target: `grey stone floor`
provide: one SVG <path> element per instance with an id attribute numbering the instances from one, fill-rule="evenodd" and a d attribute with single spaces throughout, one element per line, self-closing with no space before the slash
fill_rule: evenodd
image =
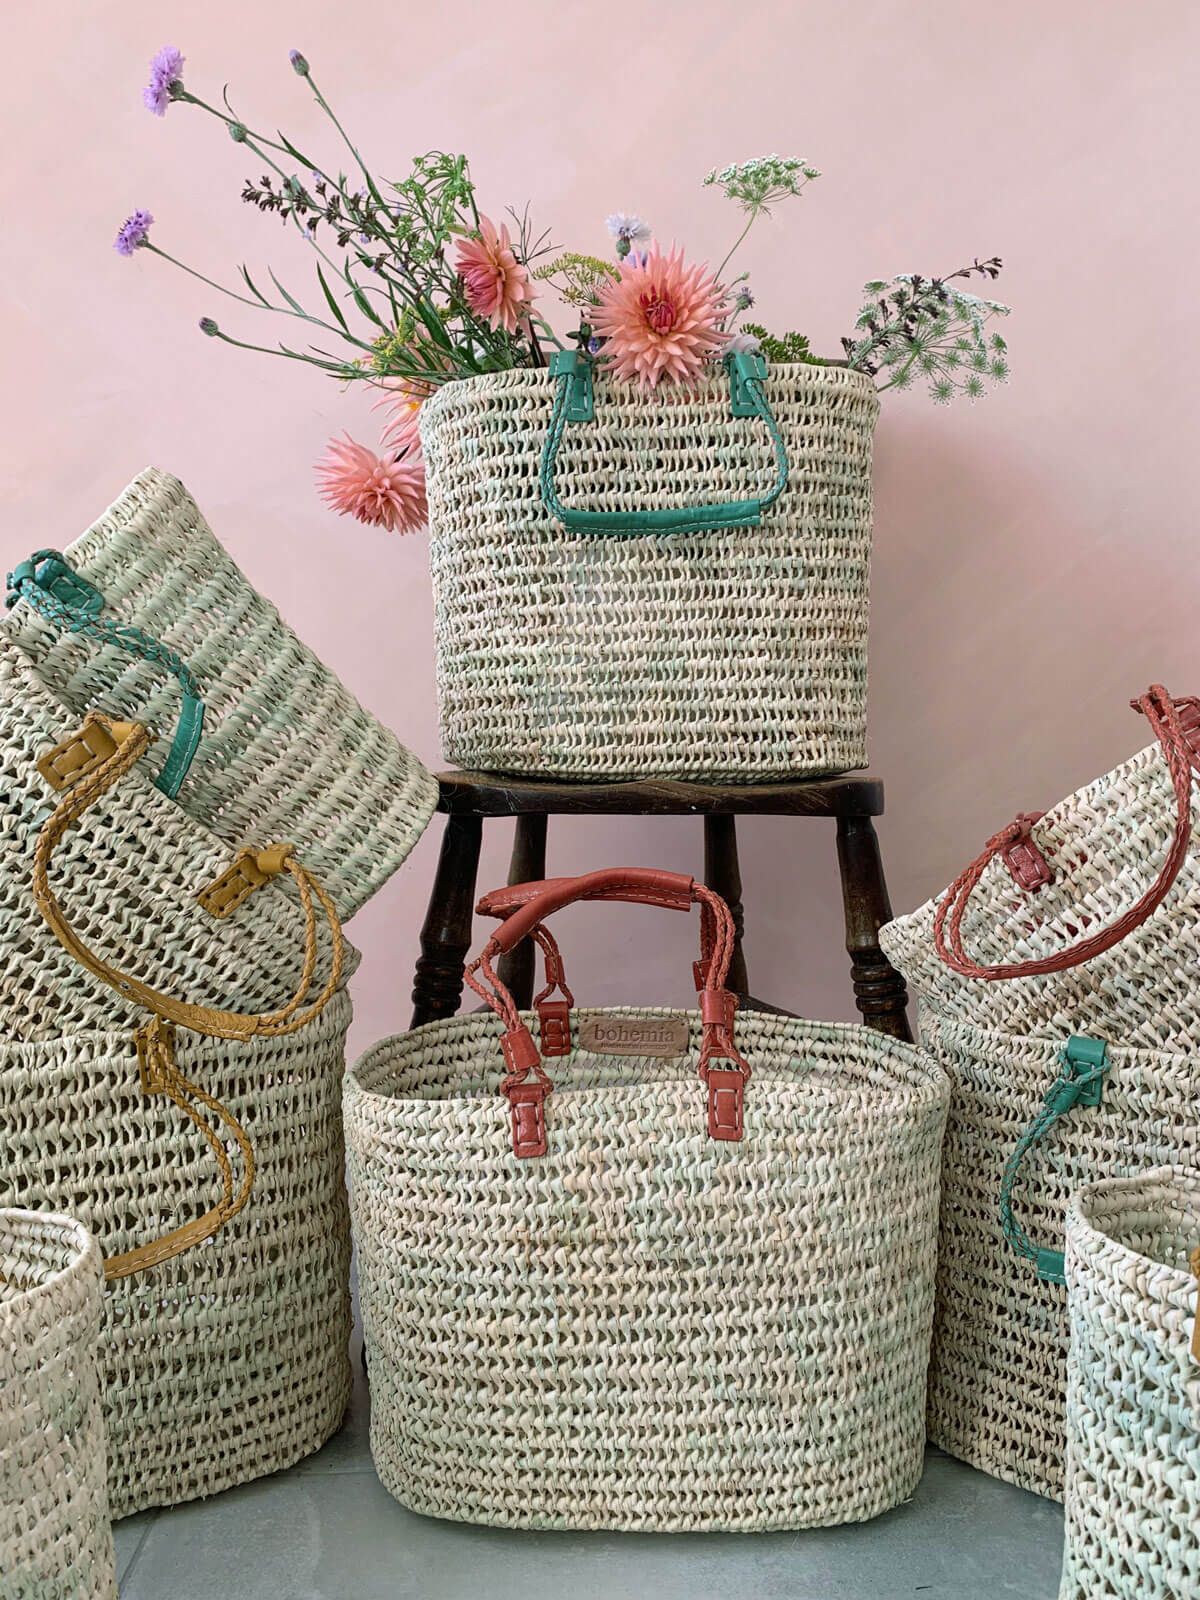
<path id="1" fill-rule="evenodd" d="M 409 1513 L 386 1493 L 375 1478 L 367 1442 L 368 1397 L 357 1360 L 359 1380 L 346 1424 L 320 1453 L 288 1471 L 204 1501 L 131 1517 L 115 1527 L 121 1600 L 432 1600 L 603 1600 L 647 1596 L 654 1600 L 819 1600 L 1057 1600 L 1062 1536 L 1059 1507 L 1002 1484 L 931 1450 L 923 1480 L 911 1501 L 870 1523 L 839 1529 L 760 1535 L 632 1535 L 511 1532 L 436 1521 Z"/>

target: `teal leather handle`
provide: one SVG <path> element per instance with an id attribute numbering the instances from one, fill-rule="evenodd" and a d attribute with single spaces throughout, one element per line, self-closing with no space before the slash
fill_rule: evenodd
<path id="1" fill-rule="evenodd" d="M 81 633 L 102 642 L 107 642 L 159 666 L 176 678 L 183 698 L 171 749 L 154 783 L 168 798 L 176 797 L 198 748 L 203 729 L 204 705 L 192 673 L 175 652 L 135 627 L 119 625 L 99 615 L 105 602 L 101 592 L 67 563 L 58 551 L 43 549 L 19 564 L 8 576 L 7 605 L 11 607 L 21 598 L 64 632 Z"/>
<path id="2" fill-rule="evenodd" d="M 543 501 L 552 515 L 570 531 L 621 537 L 655 534 L 704 532 L 760 524 L 762 513 L 777 501 L 788 483 L 788 458 L 782 435 L 770 410 L 762 387 L 767 371 L 765 359 L 756 353 L 740 352 L 724 357 L 730 380 L 731 414 L 737 417 L 757 417 L 766 424 L 774 449 L 777 479 L 771 489 L 761 497 L 710 504 L 647 510 L 606 512 L 568 508 L 561 503 L 556 488 L 557 456 L 568 423 L 592 421 L 594 414 L 592 361 L 579 351 L 558 351 L 551 357 L 550 372 L 558 381 L 551 421 L 541 458 L 540 485 Z"/>

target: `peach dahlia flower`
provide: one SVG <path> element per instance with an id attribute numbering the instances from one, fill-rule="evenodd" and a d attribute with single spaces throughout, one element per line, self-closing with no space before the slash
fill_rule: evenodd
<path id="1" fill-rule="evenodd" d="M 383 456 L 347 437 L 331 440 L 326 455 L 317 463 L 316 472 L 321 498 L 341 515 L 351 515 L 359 521 L 403 533 L 422 527 L 427 518 L 424 462 L 419 450 L 397 459 L 390 454 Z"/>
<path id="2" fill-rule="evenodd" d="M 663 379 L 684 383 L 697 377 L 708 360 L 728 343 L 729 338 L 717 325 L 728 313 L 724 295 L 705 265 L 687 266 L 677 247 L 664 257 L 656 244 L 644 256 L 633 252 L 622 264 L 619 278 L 607 280 L 599 290 L 599 304 L 589 310 L 588 318 L 596 335 L 605 341 L 603 352 L 615 377 L 637 381 L 651 390 Z"/>
<path id="3" fill-rule="evenodd" d="M 488 320 L 493 328 L 501 328 L 514 333 L 536 295 L 526 269 L 516 258 L 507 226 L 502 225 L 498 228 L 486 217 L 481 215 L 477 233 L 471 238 L 460 240 L 457 246 L 456 268 L 463 281 L 465 297 L 472 312 Z"/>

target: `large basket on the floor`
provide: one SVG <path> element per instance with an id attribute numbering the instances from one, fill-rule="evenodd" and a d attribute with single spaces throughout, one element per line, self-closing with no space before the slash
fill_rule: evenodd
<path id="1" fill-rule="evenodd" d="M 116 1279 L 106 1295 L 99 1361 L 110 1447 L 110 1498 L 113 1515 L 206 1494 L 290 1464 L 320 1446 L 341 1420 L 349 1390 L 349 1240 L 339 1103 L 350 1003 L 341 986 L 335 908 L 323 903 L 333 940 L 317 939 L 319 887 L 286 849 L 232 851 L 153 785 L 144 731 L 94 716 L 77 729 L 11 638 L 0 635 L 0 1204 L 69 1209 L 91 1228 Z"/>
<path id="2" fill-rule="evenodd" d="M 1200 1328 L 1196 1318 L 1200 1259 L 1200 1168 L 1150 1170 L 1128 1180 L 1098 1183 L 1081 1191 L 1067 1223 L 1067 1263 L 1071 1324 L 1068 1405 L 1069 1452 L 1066 1491 L 1066 1543 L 1061 1600 L 1178 1600 L 1200 1594 Z"/>
<path id="3" fill-rule="evenodd" d="M 1070 795 L 1043 816 L 1025 815 L 990 841 L 984 853 L 945 893 L 881 929 L 880 942 L 889 958 L 929 1005 L 974 1025 L 1059 1039 L 1070 1033 L 1098 1033 L 1121 1043 L 1173 1050 L 1200 1043 L 1200 827 L 1194 819 L 1194 771 L 1200 768 L 1200 701 L 1153 689 L 1134 703 L 1151 718 L 1158 741 Z"/>
<path id="4" fill-rule="evenodd" d="M 734 1015 L 723 987 L 733 929 L 723 901 L 676 874 L 623 872 L 545 884 L 494 936 L 470 973 L 499 1012 L 434 1022 L 376 1045 L 347 1076 L 346 1109 L 352 1199 L 372 1393 L 371 1448 L 382 1483 L 405 1504 L 424 1514 L 507 1526 L 649 1530 L 795 1528 L 866 1519 L 904 1500 L 921 1476 L 940 1146 L 949 1086 L 917 1048 L 857 1026 L 823 1025 L 754 1012 Z M 545 1000 L 539 1016 L 518 1013 L 490 967 L 495 956 L 572 898 L 622 898 L 683 909 L 702 901 L 714 918 L 698 1012 L 587 1010 Z M 525 885 L 481 906 L 496 913 L 529 892 Z M 525 1025 L 541 1026 L 540 1051 Z"/>
<path id="5" fill-rule="evenodd" d="M 158 759 L 164 761 L 181 711 L 180 685 L 142 645 L 119 641 L 131 629 L 175 654 L 189 670 L 204 706 L 202 734 L 176 796 L 182 810 L 228 843 L 240 847 L 249 837 L 290 840 L 332 895 L 343 918 L 349 918 L 405 859 L 433 813 L 438 792 L 432 775 L 357 701 L 251 585 L 212 534 L 194 501 L 177 478 L 150 468 L 133 481 L 99 522 L 56 558 L 14 569 L 16 602 L 3 627 L 34 663 L 49 692 L 78 717 L 93 709 L 150 724 L 160 735 Z"/>
<path id="6" fill-rule="evenodd" d="M 930 1371 L 929 1432 L 935 1443 L 962 1460 L 1028 1490 L 1062 1499 L 1068 1324 L 1061 1255 L 1069 1201 L 1081 1185 L 1171 1162 L 1200 1168 L 1200 1059 L 1195 1050 L 1168 1052 L 1063 1036 L 1056 1040 L 984 1030 L 927 1009 L 922 1013 L 921 1042 L 949 1074 L 953 1087 L 943 1155 L 937 1306 Z M 1050 1122 L 1047 1095 L 1063 1108 Z"/>
<path id="7" fill-rule="evenodd" d="M 97 1387 L 95 1351 L 103 1294 L 99 1252 L 83 1225 L 68 1216 L 7 1209 L 0 1211 L 0 1595 L 13 1600 L 117 1600 L 114 1554 L 106 1500 L 105 1440 Z"/>
<path id="8" fill-rule="evenodd" d="M 742 381 L 717 366 L 693 386 L 647 394 L 581 366 L 557 374 L 520 369 L 446 384 L 420 410 L 427 465 L 440 715 L 444 754 L 462 767 L 579 779 L 664 777 L 747 783 L 865 766 L 872 434 L 879 401 L 870 378 L 841 368 L 789 364 Z M 586 420 L 573 420 L 584 373 L 595 396 Z M 547 472 L 547 440 L 558 451 Z"/>

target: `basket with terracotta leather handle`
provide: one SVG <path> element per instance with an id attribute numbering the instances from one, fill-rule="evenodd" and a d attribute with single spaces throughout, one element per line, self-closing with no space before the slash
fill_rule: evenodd
<path id="1" fill-rule="evenodd" d="M 570 1050 L 569 1009 L 574 999 L 566 985 L 558 945 L 544 925 L 547 918 L 571 903 L 598 900 L 644 904 L 685 912 L 698 905 L 702 913 L 702 958 L 695 969 L 703 1028 L 698 1076 L 708 1089 L 708 1131 L 715 1140 L 739 1140 L 743 1134 L 744 1090 L 752 1070 L 733 1042 L 735 999 L 725 987 L 734 939 L 734 925 L 727 905 L 715 892 L 683 875 L 652 869 L 620 868 L 514 886 L 483 896 L 477 910 L 504 919 L 481 953 L 465 970 L 466 980 L 505 1023 L 502 1047 L 508 1072 L 500 1087 L 512 1106 L 513 1151 L 520 1157 L 546 1154 L 545 1099 L 554 1086 L 540 1063 L 544 1054 L 564 1055 Z M 546 955 L 548 983 L 537 1002 L 543 1046 L 540 1052 L 492 963 L 527 937 L 534 937 Z M 548 998 L 558 986 L 564 998 L 557 1003 Z M 726 1067 L 713 1067 L 714 1059 L 733 1063 Z"/>

